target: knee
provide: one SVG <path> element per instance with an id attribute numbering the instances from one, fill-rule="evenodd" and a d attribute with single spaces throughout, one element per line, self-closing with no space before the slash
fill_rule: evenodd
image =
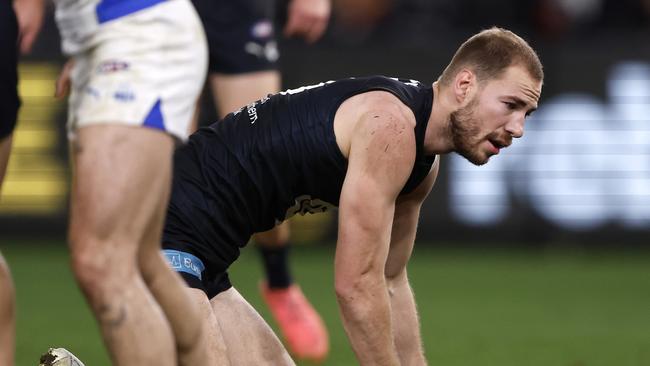
<path id="1" fill-rule="evenodd" d="M 115 243 L 108 240 L 101 240 L 94 238 L 87 238 L 71 237 L 71 265 L 74 276 L 82 290 L 91 302 L 103 297 L 112 292 L 116 292 L 128 282 L 130 277 L 136 273 L 135 258 Z"/>
<path id="2" fill-rule="evenodd" d="M 169 266 L 169 265 L 162 252 L 159 248 L 149 248 L 151 249 L 141 250 L 138 255 L 138 266 L 143 278 L 148 286 L 165 286 L 169 278 L 168 276 L 173 273 Z"/>

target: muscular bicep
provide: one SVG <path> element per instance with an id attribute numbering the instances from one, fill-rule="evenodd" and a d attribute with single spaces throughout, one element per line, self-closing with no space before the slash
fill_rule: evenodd
<path id="1" fill-rule="evenodd" d="M 397 201 L 392 226 L 390 248 L 385 268 L 385 275 L 389 278 L 395 277 L 402 273 L 411 255 L 413 248 L 422 204 L 428 195 L 435 183 L 439 167 L 439 156 L 435 162 L 426 178 L 418 185 L 414 191 L 401 197 Z"/>
<path id="2" fill-rule="evenodd" d="M 378 111 L 366 113 L 360 121 L 352 138 L 348 160 L 348 169 L 341 193 L 339 208 L 339 234 L 336 257 L 336 271 L 337 283 L 342 281 L 347 282 L 368 273 L 382 273 L 388 250 L 396 198 L 410 175 L 415 157 L 415 138 L 411 121 L 401 119 L 393 114 Z"/>

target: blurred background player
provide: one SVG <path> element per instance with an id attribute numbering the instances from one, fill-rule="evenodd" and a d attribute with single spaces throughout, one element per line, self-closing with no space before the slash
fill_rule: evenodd
<path id="1" fill-rule="evenodd" d="M 60 0 L 56 2 L 56 19 L 61 35 L 63 52 L 73 59 L 65 67 L 57 87 L 59 97 L 70 87 L 68 126 L 74 170 L 71 197 L 69 236 L 73 272 L 99 324 L 104 341 L 114 365 L 206 365 L 207 350 L 202 335 L 203 324 L 195 307 L 182 296 L 182 282 L 169 268 L 160 254 L 160 238 L 169 191 L 173 149 L 176 141 L 186 139 L 197 97 L 205 79 L 207 56 L 205 36 L 198 17 L 189 0 L 132 0 L 94 1 Z"/>
<path id="2" fill-rule="evenodd" d="M 248 0 L 235 2 L 222 0 L 192 0 L 205 27 L 209 48 L 209 76 L 208 81 L 220 119 L 244 105 L 270 94 L 278 93 L 281 87 L 281 76 L 276 63 L 279 56 L 274 28 L 274 13 L 286 11 L 286 24 L 282 33 L 288 37 L 302 37 L 309 43 L 315 42 L 323 35 L 328 23 L 331 5 L 329 0 L 310 0 L 270 1 Z M 292 278 L 288 261 L 290 231 L 289 224 L 285 222 L 269 231 L 257 234 L 254 239 L 258 246 L 267 279 L 260 284 L 262 296 L 278 324 L 291 352 L 298 358 L 320 360 L 327 355 L 329 346 L 327 331 L 321 318 Z M 285 14 L 279 14 L 282 19 Z"/>
<path id="3" fill-rule="evenodd" d="M 0 49 L 3 53 L 0 57 L 0 192 L 6 170 L 11 149 L 13 133 L 17 119 L 17 114 L 20 104 L 17 87 L 17 60 L 18 49 L 23 54 L 30 52 L 33 44 L 41 28 L 44 9 L 44 0 L 17 0 L 13 2 L 9 0 L 0 0 Z M 12 366 L 14 362 L 15 328 L 14 291 L 9 269 L 3 257 L 0 252 L 0 366 Z"/>

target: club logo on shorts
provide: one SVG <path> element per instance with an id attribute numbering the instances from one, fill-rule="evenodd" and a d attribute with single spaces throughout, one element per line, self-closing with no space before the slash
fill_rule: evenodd
<path id="1" fill-rule="evenodd" d="M 115 60 L 109 60 L 102 63 L 98 65 L 97 70 L 97 74 L 103 74 L 121 71 L 128 70 L 129 68 L 129 63 L 125 61 Z"/>
<path id="2" fill-rule="evenodd" d="M 135 100 L 136 96 L 134 92 L 132 90 L 128 85 L 120 85 L 117 90 L 113 93 L 113 98 L 118 101 L 123 102 L 131 102 Z"/>
<path id="3" fill-rule="evenodd" d="M 267 20 L 263 20 L 254 24 L 251 29 L 251 33 L 253 37 L 258 38 L 270 38 L 273 34 L 273 25 L 271 21 Z"/>
<path id="4" fill-rule="evenodd" d="M 132 92 L 128 91 L 116 91 L 114 94 L 114 98 L 119 101 L 124 102 L 130 102 L 134 100 L 136 95 Z"/>
<path id="5" fill-rule="evenodd" d="M 84 93 L 87 95 L 91 96 L 96 99 L 99 99 L 101 96 L 101 92 L 96 88 L 90 86 L 86 86 L 84 90 Z"/>
<path id="6" fill-rule="evenodd" d="M 278 60 L 279 56 L 279 52 L 275 41 L 271 41 L 267 42 L 263 45 L 259 43 L 250 41 L 246 43 L 244 47 L 244 51 L 259 58 L 265 58 L 269 62 L 274 62 Z"/>

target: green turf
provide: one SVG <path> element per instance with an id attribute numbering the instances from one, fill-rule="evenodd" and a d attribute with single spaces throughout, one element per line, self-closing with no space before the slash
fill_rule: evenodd
<path id="1" fill-rule="evenodd" d="M 409 271 L 419 306 L 427 357 L 431 365 L 483 365 L 650 366 L 650 252 L 611 253 L 580 251 L 540 251 L 479 249 L 436 249 L 421 245 L 415 252 Z M 100 342 L 96 326 L 68 271 L 67 254 L 62 243 L 35 243 L 14 241 L 3 245 L 2 251 L 11 265 L 18 292 L 18 321 L 17 366 L 35 365 L 39 354 L 50 346 L 63 346 L 72 350 L 90 366 L 109 365 L 108 360 Z M 326 365 L 352 365 L 356 363 L 340 324 L 333 290 L 332 247 L 305 247 L 293 250 L 292 263 L 306 293 L 323 315 L 330 331 L 332 351 Z M 269 315 L 261 305 L 256 288 L 260 270 L 254 250 L 248 249 L 234 267 L 231 276 L 235 285 L 264 316 Z"/>

